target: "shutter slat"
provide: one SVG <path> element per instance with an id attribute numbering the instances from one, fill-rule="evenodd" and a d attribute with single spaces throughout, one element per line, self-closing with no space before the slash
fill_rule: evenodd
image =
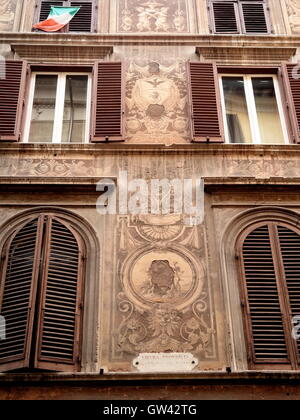
<path id="1" fill-rule="evenodd" d="M 190 86 L 190 99 L 192 108 L 193 128 L 193 140 L 197 142 L 224 142 L 224 139 L 218 88 L 217 83 L 217 71 L 214 63 L 203 63 L 189 62 Z"/>
<path id="2" fill-rule="evenodd" d="M 93 131 L 92 142 L 103 141 L 108 139 L 111 141 L 124 141 L 123 124 L 123 86 L 122 63 L 114 62 L 100 62 L 96 64 L 94 82 L 96 87 L 95 100 L 93 104 Z"/>
<path id="3" fill-rule="evenodd" d="M 26 63 L 23 61 L 9 61 L 5 61 L 5 77 L 0 79 L 0 140 L 9 141 L 18 141 L 20 137 L 21 114 L 23 109 L 23 103 L 26 72 Z"/>

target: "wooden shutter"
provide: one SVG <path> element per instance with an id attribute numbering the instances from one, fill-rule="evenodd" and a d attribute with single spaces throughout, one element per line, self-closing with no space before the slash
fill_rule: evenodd
<path id="1" fill-rule="evenodd" d="M 0 140 L 7 141 L 18 141 L 20 137 L 21 118 L 22 114 L 25 88 L 26 70 L 26 62 L 22 61 L 6 61 L 3 67 L 5 70 L 5 75 L 0 74 Z"/>
<path id="2" fill-rule="evenodd" d="M 215 63 L 189 62 L 189 70 L 190 98 L 192 117 L 192 125 L 193 141 L 198 142 L 224 142 L 224 135 L 222 119 L 221 103 L 218 82 L 217 69 Z"/>
<path id="3" fill-rule="evenodd" d="M 237 3 L 235 2 L 213 1 L 211 5 L 211 17 L 213 22 L 214 32 L 217 33 L 239 33 L 240 31 L 238 13 Z"/>
<path id="4" fill-rule="evenodd" d="M 76 7 L 80 6 L 79 12 L 75 15 L 71 21 L 61 32 L 90 32 L 96 29 L 96 11 L 95 0 L 68 1 L 63 1 L 56 0 L 52 1 L 46 0 L 41 0 L 37 5 L 38 13 L 35 20 L 38 22 L 46 20 L 50 12 L 51 6 L 55 6 Z"/>
<path id="5" fill-rule="evenodd" d="M 283 310 L 280 303 L 274 260 L 272 245 L 268 225 L 264 225 L 251 232 L 246 238 L 243 244 L 242 253 L 245 283 L 245 292 L 246 298 L 244 302 L 246 311 L 246 318 L 248 322 L 248 340 L 251 350 L 251 360 L 254 365 L 261 363 L 264 364 L 290 364 L 287 347 L 282 315 Z"/>
<path id="6" fill-rule="evenodd" d="M 300 235 L 286 226 L 278 226 L 278 233 L 280 244 L 284 275 L 288 296 L 288 301 L 289 309 L 288 314 L 290 319 L 295 316 L 300 316 Z M 296 354 L 298 363 L 300 363 L 300 340 L 295 342 L 296 348 Z"/>
<path id="7" fill-rule="evenodd" d="M 1 270 L 2 274 L 0 292 L 0 314 L 5 317 L 6 323 L 6 340 L 0 340 L 0 371 L 29 367 L 30 350 L 33 328 L 34 312 L 40 256 L 42 228 L 41 220 L 34 219 L 21 228 L 8 243 L 4 250 L 2 258 Z"/>
<path id="8" fill-rule="evenodd" d="M 122 63 L 118 62 L 98 62 L 94 68 L 93 106 L 92 119 L 92 135 L 91 139 L 93 142 L 110 141 L 124 141 L 123 115 L 124 113 L 124 88 Z"/>
<path id="9" fill-rule="evenodd" d="M 243 280 L 242 289 L 242 301 L 244 310 L 249 359 L 250 367 L 281 368 L 297 368 L 300 360 L 300 345 L 292 337 L 292 316 L 299 315 L 300 305 L 300 287 L 299 283 L 300 267 L 300 237 L 298 232 L 281 223 L 267 222 L 251 228 L 243 235 L 239 248 L 240 266 Z"/>
<path id="10" fill-rule="evenodd" d="M 291 120 L 293 135 L 294 142 L 300 143 L 300 68 L 295 64 L 283 64 L 282 68 L 282 72 L 285 84 L 286 89 L 286 93 L 289 110 L 289 115 Z"/>
<path id="11" fill-rule="evenodd" d="M 255 33 L 260 34 L 265 34 L 269 33 L 269 25 L 267 20 L 267 16 L 266 3 L 259 1 L 244 1 L 240 3 L 240 11 L 243 18 L 242 20 L 244 28 L 243 27 L 243 32 L 247 34 Z"/>
<path id="12" fill-rule="evenodd" d="M 83 2 L 77 1 L 73 1 L 70 3 L 72 7 L 79 7 L 80 5 L 80 10 L 73 18 L 69 24 L 69 31 L 72 32 L 91 32 L 93 28 L 93 26 L 94 6 L 92 1 L 87 1 Z"/>
<path id="13" fill-rule="evenodd" d="M 38 344 L 35 367 L 52 370 L 77 371 L 79 366 L 79 343 L 81 319 L 83 264 L 83 247 L 80 239 L 71 227 L 54 217 L 49 217 L 47 222 L 44 264 L 43 268 L 42 291 L 39 319 Z"/>
<path id="14" fill-rule="evenodd" d="M 37 20 L 39 22 L 46 20 L 48 18 L 51 8 L 51 6 L 64 6 L 64 1 L 59 1 L 55 0 L 53 1 L 45 0 L 40 1 L 39 16 Z"/>

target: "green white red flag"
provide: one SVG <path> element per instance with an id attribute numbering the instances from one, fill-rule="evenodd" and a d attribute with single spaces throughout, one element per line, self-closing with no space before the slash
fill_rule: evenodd
<path id="1" fill-rule="evenodd" d="M 58 31 L 68 24 L 78 12 L 80 9 L 80 7 L 70 7 L 52 6 L 48 18 L 44 21 L 41 22 L 34 25 L 33 28 L 48 32 L 54 32 Z"/>

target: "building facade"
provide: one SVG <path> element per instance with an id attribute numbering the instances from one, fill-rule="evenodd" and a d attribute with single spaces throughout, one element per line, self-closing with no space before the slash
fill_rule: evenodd
<path id="1" fill-rule="evenodd" d="M 1 260 L 0 307 L 7 336 L 0 340 L 0 398 L 75 398 L 79 396 L 105 398 L 158 398 L 158 389 L 164 399 L 266 397 L 296 398 L 299 392 L 300 346 L 296 333 L 300 315 L 300 148 L 300 4 L 299 0 L 88 0 L 84 1 L 0 0 L 1 61 L 0 66 L 0 243 Z M 118 190 L 135 179 L 150 185 L 152 180 L 204 181 L 204 220 L 200 224 L 187 222 L 188 214 L 159 214 L 143 211 L 138 214 L 122 209 L 114 214 L 101 215 L 96 206 L 107 178 L 114 181 Z M 32 29 L 32 25 L 47 18 L 51 6 L 81 7 L 74 19 L 58 33 L 47 33 Z M 144 198 L 140 195 L 134 198 L 139 204 Z"/>

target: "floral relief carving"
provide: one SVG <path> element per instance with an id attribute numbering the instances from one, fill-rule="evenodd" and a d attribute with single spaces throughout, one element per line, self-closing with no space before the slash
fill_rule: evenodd
<path id="1" fill-rule="evenodd" d="M 127 133 L 128 140 L 134 142 L 140 142 L 149 141 L 156 143 L 166 142 L 167 143 L 179 143 L 186 142 L 188 137 L 187 93 L 185 66 L 183 62 L 177 62 L 169 66 L 161 64 L 157 62 L 151 62 L 142 66 L 131 61 L 127 74 L 126 95 L 126 111 Z"/>
<path id="2" fill-rule="evenodd" d="M 118 349 L 123 353 L 136 354 L 146 352 L 191 352 L 203 358 L 211 356 L 212 352 L 212 341 L 216 331 L 209 325 L 205 319 L 205 312 L 207 308 L 207 297 L 204 292 L 194 304 L 191 312 L 187 314 L 182 313 L 169 304 L 158 304 L 154 305 L 151 311 L 143 311 L 135 309 L 130 301 L 124 299 L 124 294 L 119 294 L 119 309 L 124 316 L 118 332 Z"/>
<path id="3" fill-rule="evenodd" d="M 296 33 L 300 33 L 300 4 L 298 0 L 288 0 L 287 2 L 287 6 L 289 18 L 292 30 L 292 32 Z"/>
<path id="4" fill-rule="evenodd" d="M 14 22 L 17 0 L 0 0 L 0 31 L 8 31 L 12 30 Z"/>
<path id="5" fill-rule="evenodd" d="M 189 21 L 189 15 L 187 1 L 185 0 L 118 0 L 118 32 L 175 32 L 179 33 L 190 32 Z"/>
<path id="6" fill-rule="evenodd" d="M 13 163 L 10 168 L 12 176 L 51 176 L 55 177 L 64 176 L 82 176 L 83 174 L 86 176 L 94 176 L 95 171 L 91 161 L 87 160 L 88 161 L 73 159 L 49 159 L 45 160 L 37 159 L 21 159 Z"/>

